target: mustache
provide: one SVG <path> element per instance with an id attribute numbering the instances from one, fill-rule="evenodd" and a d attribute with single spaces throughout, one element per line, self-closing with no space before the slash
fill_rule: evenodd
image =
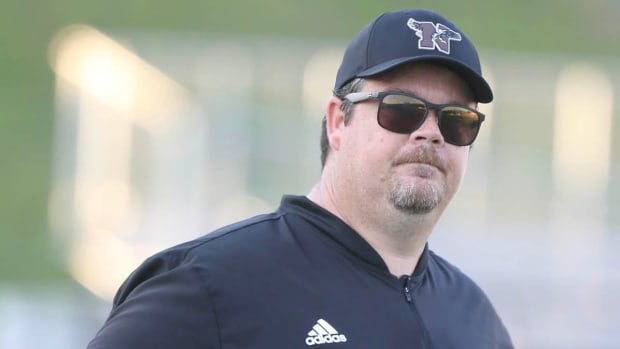
<path id="1" fill-rule="evenodd" d="M 426 145 L 421 145 L 412 149 L 406 150 L 396 156 L 392 163 L 393 167 L 394 166 L 411 163 L 420 163 L 430 165 L 438 168 L 443 172 L 445 168 L 445 162 L 443 158 L 439 153 L 436 148 Z"/>

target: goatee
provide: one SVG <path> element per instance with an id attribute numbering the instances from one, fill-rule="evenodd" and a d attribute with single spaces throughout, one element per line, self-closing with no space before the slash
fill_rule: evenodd
<path id="1" fill-rule="evenodd" d="M 438 189 L 433 185 L 424 185 L 424 188 L 417 188 L 416 184 L 405 185 L 398 182 L 390 191 L 390 198 L 395 208 L 408 213 L 415 214 L 422 214 L 429 213 L 438 206 L 440 197 Z"/>
<path id="2" fill-rule="evenodd" d="M 404 183 L 395 176 L 389 193 L 389 197 L 395 208 L 407 213 L 416 214 L 423 214 L 428 213 L 437 207 L 441 199 L 442 191 L 438 183 L 429 183 L 425 181 L 420 181 Z M 413 163 L 425 164 L 433 166 L 441 171 L 444 167 L 443 162 L 436 149 L 431 146 L 419 146 L 413 150 L 396 157 L 393 166 L 396 167 L 404 164 Z"/>

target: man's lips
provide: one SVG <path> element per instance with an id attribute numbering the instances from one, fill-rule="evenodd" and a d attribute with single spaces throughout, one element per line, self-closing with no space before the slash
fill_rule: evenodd
<path id="1" fill-rule="evenodd" d="M 395 161 L 393 166 L 412 165 L 420 165 L 420 167 L 432 167 L 437 170 L 443 173 L 445 168 L 441 165 L 441 161 L 437 159 L 430 159 L 427 157 L 420 158 L 406 157 L 402 157 Z"/>
<path id="2" fill-rule="evenodd" d="M 393 165 L 396 166 L 404 164 L 420 164 L 434 167 L 444 174 L 445 168 L 443 159 L 436 148 L 430 145 L 422 144 L 404 151 L 395 158 Z"/>

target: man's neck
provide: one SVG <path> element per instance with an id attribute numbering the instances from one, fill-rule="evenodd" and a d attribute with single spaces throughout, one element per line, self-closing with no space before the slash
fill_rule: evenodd
<path id="1" fill-rule="evenodd" d="M 391 273 L 396 276 L 409 275 L 413 273 L 436 221 L 432 216 L 424 215 L 413 215 L 395 210 L 364 210 L 364 205 L 357 204 L 353 205 L 341 204 L 328 189 L 319 184 L 313 188 L 307 197 L 314 202 L 338 217 L 346 223 L 365 239 L 377 252 L 383 259 Z"/>
<path id="2" fill-rule="evenodd" d="M 411 275 L 415 269 L 425 247 L 430 232 L 414 231 L 413 229 L 406 235 L 401 232 L 390 231 L 387 229 L 377 230 L 363 229 L 355 229 L 377 252 L 382 258 L 387 266 L 390 273 L 396 276 L 407 275 Z"/>

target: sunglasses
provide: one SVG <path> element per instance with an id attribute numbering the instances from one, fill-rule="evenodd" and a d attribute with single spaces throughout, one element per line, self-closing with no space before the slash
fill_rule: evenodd
<path id="1" fill-rule="evenodd" d="M 402 92 L 358 92 L 347 94 L 344 98 L 352 103 L 356 103 L 372 99 L 380 100 L 377 115 L 378 124 L 385 129 L 396 133 L 407 134 L 419 129 L 426 119 L 431 108 L 437 112 L 437 119 L 440 132 L 446 142 L 458 146 L 467 146 L 473 143 L 486 116 L 476 110 L 462 105 L 454 104 L 434 104 L 414 95 Z"/>

